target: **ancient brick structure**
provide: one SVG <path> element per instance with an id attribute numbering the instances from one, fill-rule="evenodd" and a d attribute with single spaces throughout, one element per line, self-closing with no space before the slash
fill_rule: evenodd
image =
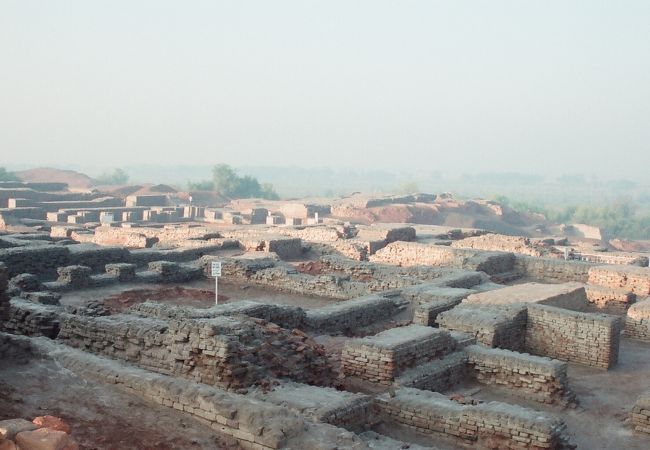
<path id="1" fill-rule="evenodd" d="M 406 327 L 394 328 L 368 338 L 356 339 L 346 342 L 341 358 L 342 370 L 345 375 L 358 377 L 373 383 L 390 385 L 398 374 L 407 368 L 412 367 L 448 353 L 454 346 L 453 340 L 447 331 L 416 325 L 411 325 Z"/>
<path id="2" fill-rule="evenodd" d="M 498 402 L 485 403 L 476 406 L 459 404 L 438 393 L 405 388 L 396 391 L 394 396 L 385 394 L 377 398 L 377 408 L 382 417 L 390 423 L 428 435 L 443 435 L 456 438 L 467 443 L 472 443 L 474 448 L 495 448 L 516 450 L 523 449 L 563 449 L 567 440 L 565 433 L 566 426 L 563 421 L 553 416 L 525 408 Z"/>
<path id="3" fill-rule="evenodd" d="M 570 311 L 554 307 L 536 304 L 528 306 L 528 318 L 526 328 L 526 350 L 534 354 L 553 357 L 562 360 L 607 369 L 616 364 L 618 358 L 621 324 L 618 317 L 601 314 L 592 314 Z"/>
<path id="4" fill-rule="evenodd" d="M 633 304 L 627 311 L 627 314 L 625 318 L 625 335 L 631 338 L 648 342 L 650 342 L 650 297 Z"/>

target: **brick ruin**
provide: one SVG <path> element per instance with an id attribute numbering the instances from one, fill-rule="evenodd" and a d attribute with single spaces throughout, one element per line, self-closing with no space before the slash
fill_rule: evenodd
<path id="1" fill-rule="evenodd" d="M 434 448 L 439 439 L 458 447 L 524 449 L 573 449 L 564 417 L 565 411 L 580 404 L 580 395 L 574 394 L 571 366 L 600 373 L 617 366 L 622 339 L 650 342 L 650 269 L 627 263 L 607 263 L 564 260 L 546 242 L 488 234 L 422 239 L 410 226 L 366 226 L 313 220 L 320 207 L 292 204 L 277 210 L 240 207 L 239 214 L 205 210 L 159 211 L 159 215 L 211 215 L 215 222 L 160 224 L 150 216 L 164 199 L 132 198 L 126 211 L 103 205 L 101 211 L 150 217 L 132 226 L 84 226 L 85 215 L 70 204 L 63 205 L 77 223 L 53 223 L 49 232 L 0 234 L 0 347 L 30 348 L 35 357 L 53 359 L 79 376 L 109 385 L 174 410 L 235 439 L 244 448 L 371 449 L 371 438 L 399 448 L 427 443 Z M 150 300 L 136 303 L 116 312 L 97 300 L 73 303 L 70 299 L 112 290 L 122 291 L 144 286 L 211 286 L 210 267 L 213 261 L 222 262 L 222 282 L 241 296 L 222 304 L 201 307 Z M 640 391 L 635 405 L 627 405 L 631 424 L 640 436 L 650 432 L 648 396 Z M 497 402 L 455 392 L 479 389 L 504 397 Z M 32 208 L 53 209 L 55 201 L 34 195 Z M 279 222 L 301 215 L 306 225 L 284 225 Z M 270 300 L 265 293 L 296 300 L 292 304 Z M 69 203 L 103 200 L 70 198 Z"/>

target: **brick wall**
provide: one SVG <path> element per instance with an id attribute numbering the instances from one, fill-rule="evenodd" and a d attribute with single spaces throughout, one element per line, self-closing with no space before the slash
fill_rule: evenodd
<path id="1" fill-rule="evenodd" d="M 373 383 L 391 385 L 395 377 L 405 369 L 441 356 L 453 349 L 455 344 L 447 331 L 416 325 L 410 326 L 390 329 L 371 337 L 347 341 L 343 350 L 341 360 L 342 370 L 345 375 L 358 377 Z"/>
<path id="2" fill-rule="evenodd" d="M 581 313 L 544 305 L 529 305 L 526 329 L 526 350 L 531 353 L 600 368 L 608 369 L 615 365 L 618 359 L 621 325 L 619 317 L 600 314 Z"/>
<path id="3" fill-rule="evenodd" d="M 387 394 L 377 397 L 376 404 L 379 412 L 387 422 L 427 435 L 442 435 L 453 438 L 477 448 L 522 449 L 563 449 L 566 441 L 565 432 L 566 426 L 561 419 L 541 412 L 497 402 L 484 403 L 476 406 L 461 405 L 438 393 L 402 388 L 395 392 L 394 398 Z"/>

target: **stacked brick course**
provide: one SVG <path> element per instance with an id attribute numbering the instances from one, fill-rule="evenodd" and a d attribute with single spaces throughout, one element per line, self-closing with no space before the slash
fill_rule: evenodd
<path id="1" fill-rule="evenodd" d="M 9 310 L 9 297 L 7 293 L 8 283 L 8 273 L 7 268 L 4 264 L 0 262 L 0 328 L 2 327 L 2 323 L 8 318 Z"/>
<path id="2" fill-rule="evenodd" d="M 628 290 L 594 285 L 588 285 L 585 287 L 587 300 L 590 304 L 600 311 L 611 314 L 625 314 L 626 310 L 633 304 L 636 299 L 636 295 Z"/>
<path id="3" fill-rule="evenodd" d="M 184 380 L 126 365 L 48 341 L 38 339 L 30 341 L 33 351 L 55 359 L 68 369 L 88 379 L 112 384 L 128 393 L 183 412 L 208 425 L 217 431 L 236 438 L 240 446 L 245 449 L 259 450 L 285 448 L 308 448 L 316 450 L 327 450 L 333 448 L 365 448 L 358 437 L 346 430 L 322 423 L 312 423 L 285 408 L 280 407 L 204 384 L 190 383 Z"/>
<path id="4" fill-rule="evenodd" d="M 562 360 L 607 369 L 611 367 L 617 363 L 620 338 L 621 324 L 618 317 L 601 314 L 581 313 L 544 305 L 528 305 L 528 320 L 526 328 L 526 350 L 534 354 L 553 357 Z"/>
<path id="5" fill-rule="evenodd" d="M 625 320 L 625 335 L 631 338 L 648 342 L 650 342 L 650 297 L 636 303 L 629 308 Z"/>
<path id="6" fill-rule="evenodd" d="M 138 318 L 126 315 L 118 315 L 106 317 L 89 317 L 66 315 L 57 338 L 66 344 L 92 352 L 135 363 L 142 367 L 161 373 L 172 374 L 203 383 L 231 388 L 245 387 L 259 381 L 266 376 L 286 377 L 297 380 L 320 384 L 330 376 L 330 368 L 324 356 L 323 350 L 300 332 L 292 333 L 272 324 L 267 325 L 258 320 L 244 317 L 219 317 L 212 319 L 169 321 Z"/>
<path id="7" fill-rule="evenodd" d="M 614 288 L 619 288 L 627 290 L 641 296 L 646 296 L 650 295 L 650 268 L 645 267 L 614 265 L 602 266 L 592 267 L 589 271 L 589 283 Z"/>
<path id="8" fill-rule="evenodd" d="M 475 337 L 477 342 L 488 347 L 501 348 L 519 351 L 524 349 L 524 344 L 526 329 L 526 320 L 527 314 L 525 305 L 468 305 L 462 304 L 438 315 L 437 322 L 442 328 L 467 333 Z"/>
<path id="9" fill-rule="evenodd" d="M 575 397 L 568 387 L 567 368 L 567 363 L 543 357 L 538 357 L 501 349 L 490 349 L 480 346 L 475 345 L 464 348 L 471 374 L 482 384 L 503 386 L 511 389 L 512 393 L 544 403 L 551 404 L 556 403 L 565 404 L 575 401 Z"/>
<path id="10" fill-rule="evenodd" d="M 494 448 L 514 450 L 525 449 L 556 449 L 565 448 L 567 440 L 565 433 L 566 426 L 562 420 L 551 415 L 520 407 L 497 402 L 486 403 L 475 406 L 461 405 L 438 393 L 405 388 L 396 391 L 394 397 L 385 394 L 377 398 L 376 406 L 383 418 L 389 422 L 423 434 L 454 437 L 467 443 L 473 443 L 474 448 Z"/>
<path id="11" fill-rule="evenodd" d="M 635 403 L 631 411 L 630 416 L 631 421 L 636 431 L 650 434 L 650 390 L 640 396 Z"/>
<path id="12" fill-rule="evenodd" d="M 341 359 L 343 373 L 348 376 L 355 376 L 376 384 L 390 385 L 398 374 L 406 369 L 444 355 L 454 348 L 455 343 L 448 332 L 443 330 L 416 325 L 391 329 L 370 337 L 351 340 L 345 343 Z"/>

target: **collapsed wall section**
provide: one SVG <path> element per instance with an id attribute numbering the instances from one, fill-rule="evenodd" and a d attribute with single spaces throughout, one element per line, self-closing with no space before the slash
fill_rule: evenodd
<path id="1" fill-rule="evenodd" d="M 283 377 L 321 385 L 330 379 L 330 367 L 324 355 L 323 349 L 301 332 L 292 333 L 276 325 L 245 317 L 218 317 L 210 319 L 171 321 L 138 318 L 126 315 L 117 315 L 106 317 L 88 317 L 68 315 L 64 318 L 58 339 L 67 344 L 88 351 L 131 362 L 153 371 L 183 377 L 202 383 L 234 389 L 249 386 L 268 376 Z"/>

